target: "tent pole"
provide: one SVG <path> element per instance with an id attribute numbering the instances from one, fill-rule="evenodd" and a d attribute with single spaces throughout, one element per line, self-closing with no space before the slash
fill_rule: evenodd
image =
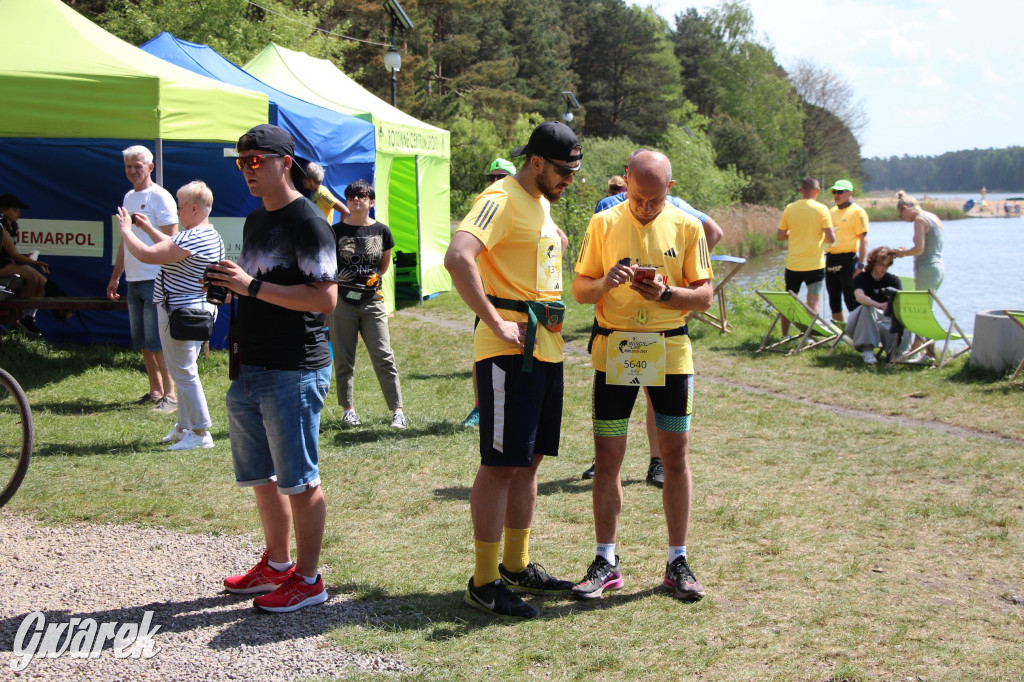
<path id="1" fill-rule="evenodd" d="M 164 186 L 163 173 L 163 143 L 162 138 L 156 138 L 155 141 L 154 157 L 155 167 L 155 180 L 156 184 L 162 187 Z"/>
<path id="2" fill-rule="evenodd" d="M 419 170 L 420 156 L 416 155 L 414 158 L 415 162 L 416 212 L 417 244 L 417 267 L 419 298 L 419 305 L 422 306 L 424 298 L 423 293 L 423 251 L 422 242 L 421 219 L 420 194 L 420 174 Z"/>

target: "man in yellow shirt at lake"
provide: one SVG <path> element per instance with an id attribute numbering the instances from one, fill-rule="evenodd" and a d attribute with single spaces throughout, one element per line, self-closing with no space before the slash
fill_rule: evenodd
<path id="1" fill-rule="evenodd" d="M 836 241 L 826 249 L 825 287 L 828 293 L 832 320 L 844 321 L 843 302 L 851 313 L 859 305 L 854 295 L 853 279 L 866 265 L 868 246 L 867 236 L 869 221 L 866 211 L 852 200 L 853 186 L 849 180 L 840 179 L 830 188 L 835 204 L 830 210 L 830 216 L 835 232 Z"/>
<path id="2" fill-rule="evenodd" d="M 802 198 L 788 205 L 784 210 L 777 233 L 777 240 L 788 241 L 788 251 L 784 277 L 786 290 L 798 294 L 803 283 L 807 286 L 807 304 L 816 314 L 820 313 L 820 295 L 825 273 L 824 243 L 835 243 L 835 233 L 828 208 L 816 200 L 820 190 L 818 179 L 808 176 L 802 180 L 799 189 Z M 790 321 L 784 318 L 781 325 L 782 336 L 788 336 Z"/>

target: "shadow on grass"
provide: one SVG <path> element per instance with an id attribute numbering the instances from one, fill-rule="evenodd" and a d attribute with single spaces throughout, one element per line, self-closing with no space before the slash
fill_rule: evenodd
<path id="1" fill-rule="evenodd" d="M 538 483 L 538 495 L 542 496 L 566 493 L 590 493 L 592 488 L 591 482 L 582 480 L 578 478 L 567 478 Z M 472 486 L 455 486 L 446 488 L 436 488 L 433 492 L 435 499 L 453 501 L 469 501 Z M 624 488 L 647 483 L 644 479 L 623 479 L 622 484 Z"/>
<path id="2" fill-rule="evenodd" d="M 325 419 L 321 425 L 321 438 L 329 438 L 331 442 L 337 445 L 353 445 L 377 442 L 387 440 L 397 440 L 427 436 L 450 436 L 465 430 L 458 421 L 448 420 L 430 422 L 420 427 L 408 427 L 404 429 L 394 429 L 390 427 L 390 422 L 383 422 L 363 425 L 356 427 L 350 427 L 344 424 L 342 417 L 338 416 L 329 421 Z"/>
<path id="3" fill-rule="evenodd" d="M 463 600 L 465 588 L 455 591 L 431 594 L 415 593 L 378 601 L 371 598 L 364 602 L 370 612 L 367 621 L 360 624 L 360 631 L 365 635 L 368 630 L 376 629 L 387 635 L 406 632 L 420 632 L 425 642 L 444 642 L 460 638 L 484 628 L 519 626 L 529 621 L 514 617 L 492 615 L 469 606 Z M 520 595 L 540 612 L 535 620 L 554 620 L 577 614 L 617 608 L 639 600 L 661 596 L 671 599 L 669 593 L 658 586 L 628 593 L 610 592 L 598 599 L 584 600 L 569 596 L 561 597 L 542 597 L 531 595 Z M 372 639 L 365 644 L 372 649 Z"/>
<path id="4" fill-rule="evenodd" d="M 63 380 L 72 375 L 80 374 L 99 366 L 113 370 L 129 370 L 145 373 L 142 354 L 129 349 L 111 345 L 76 346 L 70 345 L 52 345 L 42 340 L 25 338 L 22 334 L 5 335 L 0 350 L 0 365 L 15 377 L 25 390 L 30 390 Z"/>
<path id="5" fill-rule="evenodd" d="M 342 598 L 329 588 L 332 597 L 324 604 L 306 608 L 282 616 L 261 611 L 252 606 L 253 595 L 218 594 L 186 601 L 158 601 L 143 605 L 86 612 L 59 610 L 42 610 L 47 623 L 68 623 L 72 618 L 83 619 L 92 618 L 98 623 L 141 623 L 146 611 L 152 611 L 150 631 L 159 626 L 153 636 L 156 646 L 161 646 L 161 635 L 165 633 L 197 633 L 207 629 L 211 635 L 207 647 L 217 650 L 233 650 L 241 646 L 255 646 L 319 635 L 347 622 L 364 622 L 367 609 L 359 600 Z M 18 630 L 27 613 L 0 620 L 0 651 L 10 652 Z M 103 649 L 113 649 L 113 637 L 103 644 Z"/>
<path id="6" fill-rule="evenodd" d="M 86 399 L 80 399 L 73 402 L 55 402 L 35 401 L 31 402 L 31 408 L 38 412 L 46 412 L 57 415 L 86 415 L 101 412 L 118 411 L 133 408 L 141 409 L 146 408 L 152 410 L 151 406 L 136 405 L 131 402 L 126 403 L 116 402 L 99 402 Z"/>

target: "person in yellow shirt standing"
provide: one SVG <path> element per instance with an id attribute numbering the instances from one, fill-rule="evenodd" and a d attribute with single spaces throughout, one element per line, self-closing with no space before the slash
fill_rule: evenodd
<path id="1" fill-rule="evenodd" d="M 820 295 L 825 273 L 824 243 L 835 243 L 835 234 L 828 208 L 816 200 L 820 190 L 818 179 L 808 176 L 802 180 L 799 189 L 802 199 L 789 204 L 784 210 L 777 233 L 777 240 L 788 241 L 788 252 L 784 276 L 786 290 L 799 294 L 802 283 L 807 285 L 807 304 L 816 314 L 820 312 Z M 782 319 L 781 330 L 783 336 L 788 335 L 790 320 Z"/>
<path id="2" fill-rule="evenodd" d="M 322 185 L 325 176 L 325 172 L 322 166 L 315 162 L 309 162 L 304 169 L 306 177 L 302 179 L 302 184 L 305 189 L 310 192 L 310 200 L 320 209 L 329 225 L 334 225 L 334 211 L 338 211 L 342 222 L 350 216 L 350 211 L 346 205 L 335 197 L 327 188 Z"/>
<path id="3" fill-rule="evenodd" d="M 640 387 L 646 387 L 655 415 L 658 443 L 665 473 L 662 497 L 668 532 L 668 560 L 663 581 L 681 601 L 698 601 L 706 593 L 687 563 L 686 548 L 692 485 L 689 462 L 689 431 L 693 402 L 693 361 L 685 318 L 690 311 L 706 311 L 712 303 L 710 256 L 701 222 L 665 201 L 672 183 L 670 159 L 658 152 L 644 151 L 631 158 L 627 176 L 628 200 L 591 218 L 577 261 L 572 295 L 579 303 L 594 303 L 596 320 L 591 340 L 591 356 L 594 369 L 593 410 L 595 453 L 593 508 L 597 546 L 595 559 L 572 591 L 581 598 L 599 598 L 605 590 L 622 588 L 623 581 L 615 548 L 618 521 L 623 500 L 620 470 L 625 456 L 628 421 Z"/>
<path id="4" fill-rule="evenodd" d="M 830 188 L 835 204 L 830 210 L 830 216 L 834 228 L 836 241 L 826 249 L 825 283 L 833 320 L 844 321 L 843 302 L 850 313 L 859 306 L 854 294 L 853 278 L 865 268 L 868 249 L 868 215 L 862 207 L 852 201 L 853 185 L 849 180 L 840 179 Z"/>
<path id="5" fill-rule="evenodd" d="M 470 498 L 476 557 L 475 569 L 463 597 L 466 604 L 488 613 L 529 618 L 539 613 L 514 593 L 566 594 L 573 583 L 547 575 L 529 556 L 529 541 L 537 490 L 537 469 L 544 456 L 558 456 L 563 390 L 562 288 L 562 239 L 550 214 L 550 204 L 559 200 L 581 167 L 582 149 L 574 132 L 564 123 L 548 121 L 535 128 L 527 144 L 512 151 L 512 156 L 527 156 L 518 172 L 493 183 L 479 195 L 453 236 L 444 262 L 461 297 L 481 320 L 473 335 L 479 396 L 480 464 Z M 499 564 L 499 545 L 504 532 L 506 546 Z"/>

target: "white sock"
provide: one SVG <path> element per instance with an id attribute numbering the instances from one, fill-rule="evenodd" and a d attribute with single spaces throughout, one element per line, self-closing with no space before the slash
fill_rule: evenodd
<path id="1" fill-rule="evenodd" d="M 611 543 L 607 544 L 599 543 L 597 545 L 596 555 L 604 558 L 610 565 L 614 566 L 616 563 L 616 543 Z"/>
<path id="2" fill-rule="evenodd" d="M 267 563 L 270 567 L 279 572 L 283 572 L 286 571 L 294 565 L 294 562 L 275 562 L 268 559 Z"/>
<path id="3" fill-rule="evenodd" d="M 313 577 L 302 576 L 304 582 L 308 585 L 312 585 L 316 583 L 319 576 L 319 573 Z"/>
<path id="4" fill-rule="evenodd" d="M 686 556 L 686 549 L 685 545 L 683 546 L 670 546 L 668 553 L 668 561 L 670 564 L 676 559 L 681 556 L 685 558 Z"/>

